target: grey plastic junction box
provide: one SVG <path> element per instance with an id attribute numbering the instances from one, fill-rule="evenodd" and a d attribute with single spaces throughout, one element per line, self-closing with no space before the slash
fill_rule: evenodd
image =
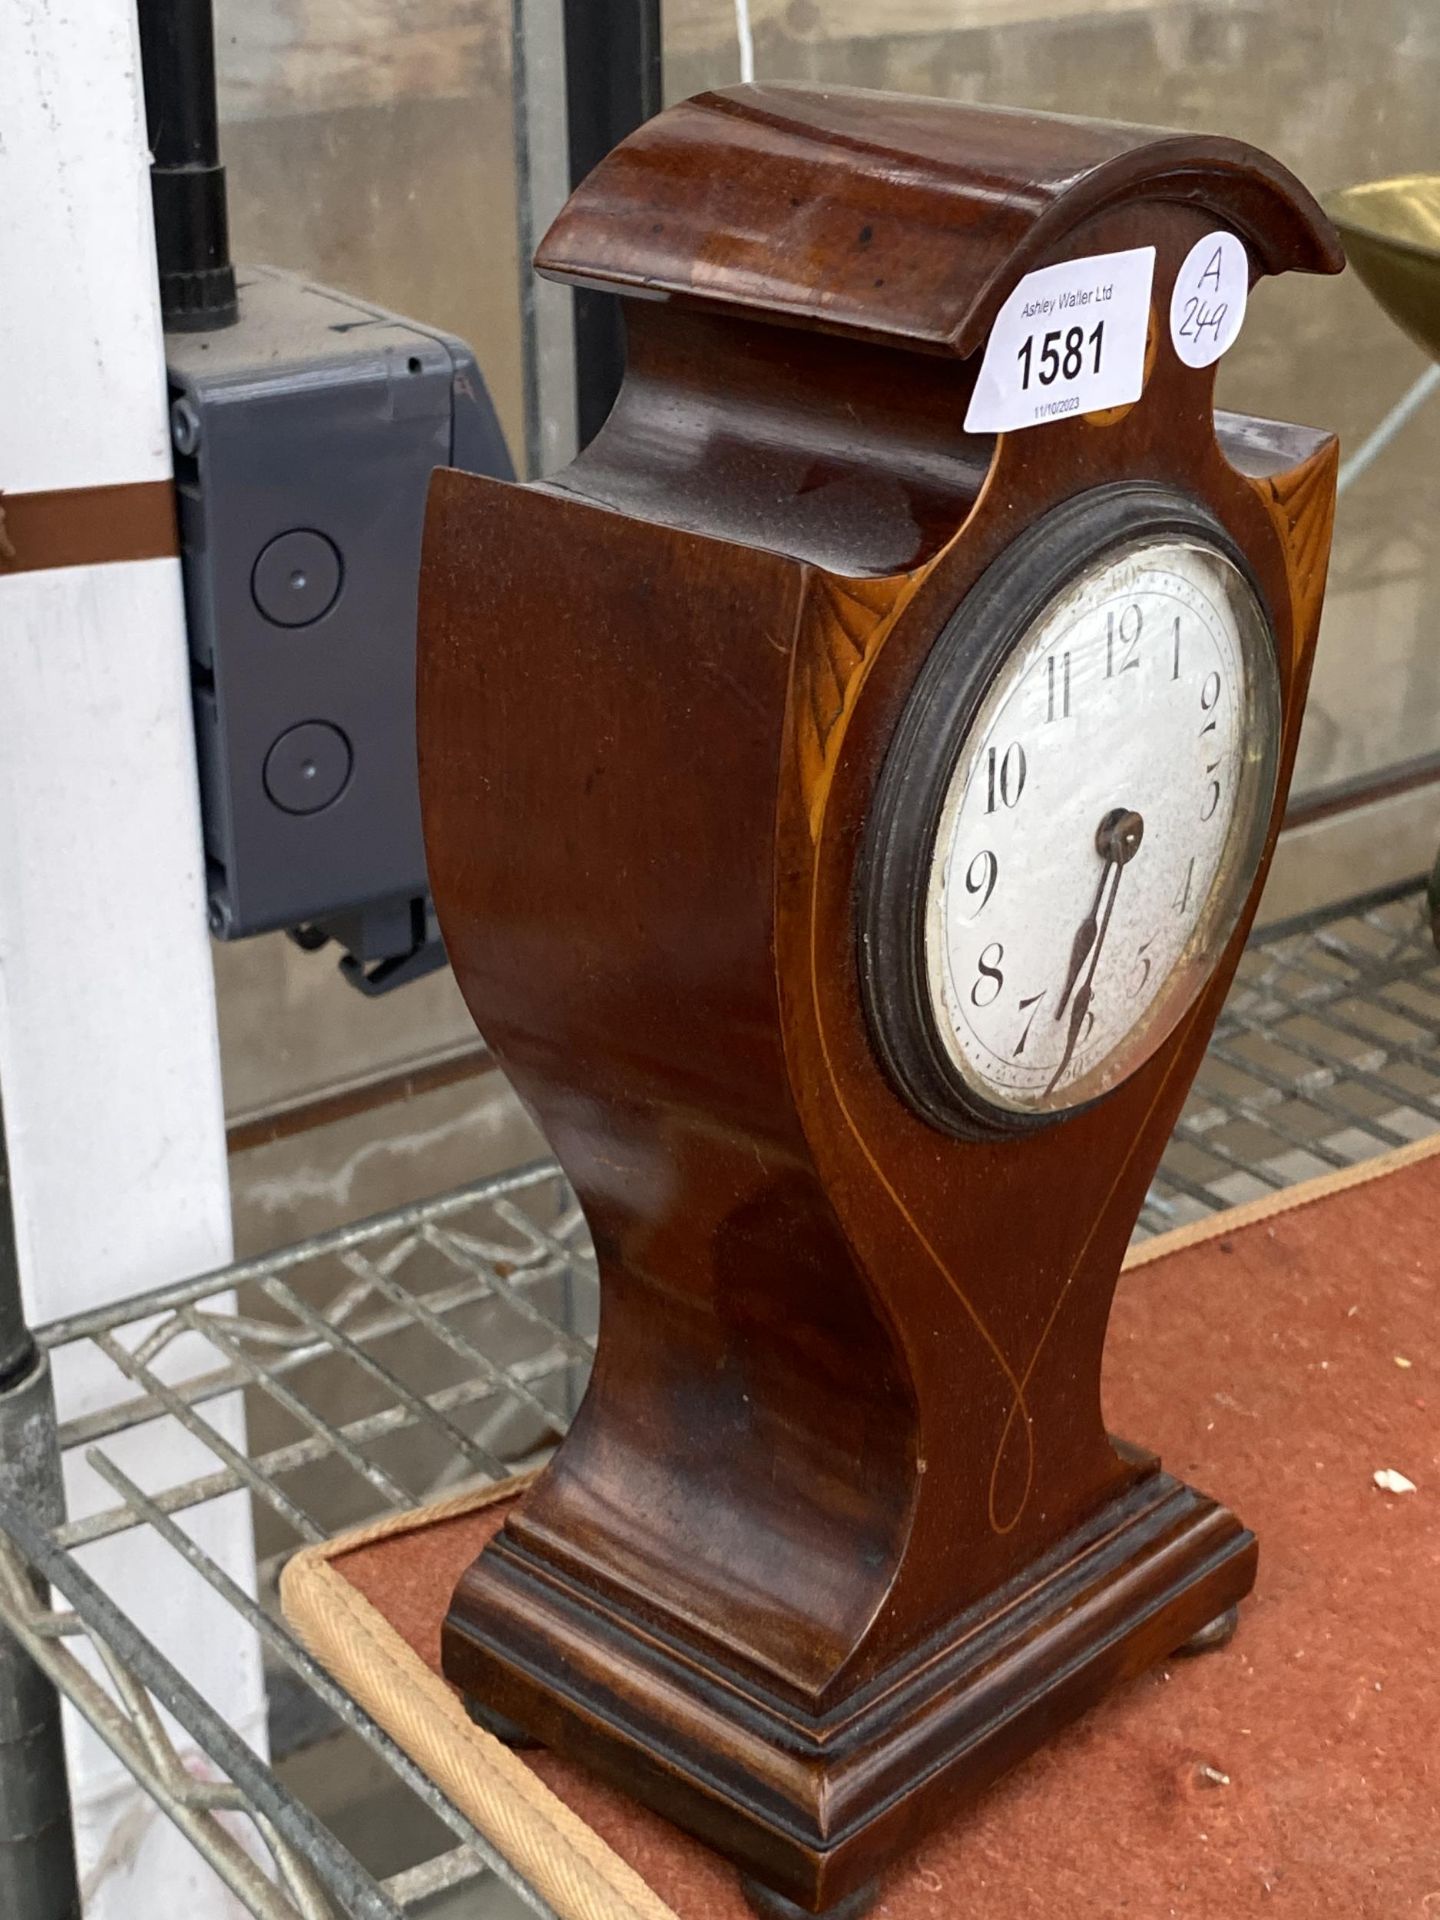
<path id="1" fill-rule="evenodd" d="M 167 353 L 212 930 L 227 939 L 303 924 L 336 934 L 361 963 L 405 953 L 429 918 L 416 769 L 414 649 L 417 580 L 426 486 L 437 464 L 511 478 L 511 464 L 474 356 L 462 341 L 273 268 L 239 269 L 240 323 L 218 332 L 169 335 Z"/>

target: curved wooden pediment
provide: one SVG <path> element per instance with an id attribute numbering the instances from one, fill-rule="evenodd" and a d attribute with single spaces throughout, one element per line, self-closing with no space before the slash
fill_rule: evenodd
<path id="1" fill-rule="evenodd" d="M 1260 273 L 1340 271 L 1344 257 L 1334 230 L 1316 201 L 1290 172 L 1263 152 L 1237 140 L 865 91 L 748 85 L 702 94 L 657 116 L 614 150 L 571 197 L 539 248 L 535 265 L 549 278 L 963 358 L 983 345 L 999 307 L 1018 278 L 1053 252 L 1082 220 L 1122 201 L 1154 200 L 1206 207 L 1243 238 Z"/>

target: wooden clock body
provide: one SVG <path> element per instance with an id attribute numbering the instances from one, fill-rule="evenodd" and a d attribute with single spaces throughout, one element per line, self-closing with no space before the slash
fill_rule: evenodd
<path id="1" fill-rule="evenodd" d="M 627 294 L 631 364 L 613 417 L 565 473 L 527 488 L 442 472 L 432 491 L 422 595 L 421 750 L 430 868 L 449 955 L 476 1021 L 545 1130 L 583 1204 L 600 1263 L 601 1329 L 593 1380 L 567 1442 L 457 1590 L 445 1631 L 445 1670 L 476 1702 L 592 1765 L 736 1860 L 755 1885 L 810 1911 L 853 1902 L 941 1817 L 1120 1680 L 1173 1651 L 1249 1591 L 1257 1547 L 1235 1517 L 1105 1432 L 1099 1378 L 1109 1303 L 1130 1232 L 1232 976 L 1280 823 L 1315 641 L 1334 503 L 1333 440 L 1212 410 L 1213 370 L 1183 366 L 1169 344 L 1168 293 L 1187 250 L 1219 226 L 1243 239 L 1255 274 L 1337 270 L 1340 253 L 1314 203 L 1276 163 L 1234 142 L 867 95 L 745 87 L 673 108 L 618 148 L 571 200 L 539 253 L 544 272 Z M 1139 1071 L 1094 1106 L 1018 1138 L 958 1138 L 916 1112 L 881 1064 L 861 996 L 856 905 L 868 814 L 891 738 L 936 635 L 1021 532 L 1076 496 L 1128 483 L 1197 501 L 1243 553 L 1274 625 L 1281 689 L 1280 777 L 1263 858 L 1225 957 L 1176 1029 Z M 1021 275 L 1048 262 L 1148 244 L 1157 249 L 1146 389 L 1135 405 L 997 438 L 961 428 L 992 318 Z"/>

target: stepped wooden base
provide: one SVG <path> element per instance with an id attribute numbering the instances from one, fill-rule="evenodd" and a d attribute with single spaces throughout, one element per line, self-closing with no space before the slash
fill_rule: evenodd
<path id="1" fill-rule="evenodd" d="M 755 1881 L 747 1879 L 741 1885 L 748 1905 L 758 1920 L 805 1920 L 813 1910 L 805 1908 Z M 817 1920 L 863 1920 L 880 1895 L 879 1883 L 870 1883 L 826 1908 L 817 1916 Z"/>
<path id="2" fill-rule="evenodd" d="M 1160 1471 L 1146 1477 L 1002 1591 L 841 1704 L 814 1716 L 761 1690 L 673 1632 L 664 1637 L 501 1533 L 461 1579 L 443 1634 L 444 1672 L 468 1695 L 603 1775 L 735 1861 L 747 1876 L 809 1912 L 835 1908 L 870 1884 L 958 1804 L 976 1794 L 1115 1686 L 1178 1649 L 1250 1591 L 1257 1561 L 1255 1539 L 1225 1508 Z"/>

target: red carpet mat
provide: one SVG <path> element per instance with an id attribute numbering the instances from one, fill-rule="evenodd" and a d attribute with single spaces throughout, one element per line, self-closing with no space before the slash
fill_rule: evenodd
<path id="1" fill-rule="evenodd" d="M 1326 1180 L 1145 1247 L 1120 1285 L 1107 1357 L 1105 1403 L 1111 1429 L 1159 1451 L 1167 1468 L 1230 1505 L 1261 1537 L 1260 1579 L 1227 1651 L 1159 1669 L 1112 1698 L 955 1821 L 891 1878 L 874 1911 L 878 1920 L 1053 1920 L 1058 1916 L 1440 1920 L 1440 1161 L 1432 1143 L 1355 1176 Z M 586 1774 L 546 1753 L 514 1757 L 469 1725 L 438 1673 L 440 1621 L 457 1575 L 504 1516 L 492 1490 L 301 1555 L 286 1572 L 286 1609 L 319 1655 L 568 1917 L 751 1920 L 732 1871 L 706 1850 Z M 1401 1475 L 1414 1491 L 1383 1491 L 1375 1475 Z"/>

